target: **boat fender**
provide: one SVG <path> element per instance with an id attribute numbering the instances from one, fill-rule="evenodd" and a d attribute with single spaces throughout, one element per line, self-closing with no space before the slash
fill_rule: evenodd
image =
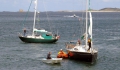
<path id="1" fill-rule="evenodd" d="M 69 51 L 68 52 L 68 57 L 72 57 L 73 55 L 73 53 Z"/>
<path id="2" fill-rule="evenodd" d="M 56 39 L 59 39 L 60 37 L 61 36 L 56 36 Z"/>

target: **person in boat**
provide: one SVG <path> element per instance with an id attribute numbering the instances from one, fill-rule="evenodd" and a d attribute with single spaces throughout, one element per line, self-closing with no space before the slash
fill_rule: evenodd
<path id="1" fill-rule="evenodd" d="M 47 59 L 51 59 L 51 53 L 50 51 L 47 55 Z"/>
<path id="2" fill-rule="evenodd" d="M 26 33 L 26 28 L 23 29 L 24 33 L 24 37 Z"/>
<path id="3" fill-rule="evenodd" d="M 81 44 L 80 40 L 78 40 L 76 45 L 80 46 L 79 45 Z"/>
<path id="4" fill-rule="evenodd" d="M 68 58 L 68 55 L 61 49 L 58 53 L 57 58 Z"/>
<path id="5" fill-rule="evenodd" d="M 89 45 L 88 52 L 90 50 L 91 46 L 91 39 L 89 37 L 88 42 L 88 47 Z"/>

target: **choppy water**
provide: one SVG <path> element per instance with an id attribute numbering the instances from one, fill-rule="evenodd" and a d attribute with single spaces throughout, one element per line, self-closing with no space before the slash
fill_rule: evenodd
<path id="1" fill-rule="evenodd" d="M 65 42 L 67 42 L 71 40 L 77 40 L 79 35 L 80 31 L 79 29 L 83 27 L 82 26 L 78 20 L 79 19 L 74 18 L 66 17 L 63 16 L 69 15 L 73 15 L 74 13 L 60 13 L 54 12 L 48 13 L 49 18 L 47 20 L 46 13 L 42 13 L 38 16 L 40 16 L 40 22 L 39 24 L 38 22 L 36 27 L 46 28 L 45 29 L 49 30 L 51 26 L 51 30 L 54 32 L 58 31 L 60 35 L 60 37 L 59 41 L 55 44 L 43 44 L 27 43 L 23 43 L 18 37 L 18 32 L 22 32 L 23 25 L 23 21 L 25 18 L 26 13 L 8 12 L 0 12 L 0 70 L 120 70 L 120 25 L 120 14 L 119 12 L 115 13 L 93 13 L 93 41 L 94 47 L 98 48 L 98 58 L 96 63 L 94 64 L 89 64 L 87 63 L 70 60 L 63 60 L 61 64 L 55 65 L 46 64 L 39 60 L 42 58 L 46 57 L 46 56 L 49 50 L 50 51 L 52 52 L 52 57 L 56 57 L 58 51 L 61 49 L 65 50 Z M 31 34 L 31 30 L 33 21 L 33 13 L 29 13 L 28 16 L 27 20 L 24 25 L 26 28 L 27 26 L 28 31 L 27 33 Z M 80 13 L 75 13 L 77 15 L 82 16 L 82 14 Z M 74 33 L 76 35 L 73 37 Z M 48 21 L 49 19 L 49 23 Z"/>

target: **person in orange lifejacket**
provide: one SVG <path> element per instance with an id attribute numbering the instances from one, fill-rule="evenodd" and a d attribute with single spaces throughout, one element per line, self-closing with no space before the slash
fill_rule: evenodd
<path id="1" fill-rule="evenodd" d="M 89 45 L 88 52 L 90 50 L 91 46 L 91 39 L 88 39 L 88 47 Z"/>
<path id="2" fill-rule="evenodd" d="M 68 58 L 68 55 L 61 49 L 58 53 L 57 58 Z"/>

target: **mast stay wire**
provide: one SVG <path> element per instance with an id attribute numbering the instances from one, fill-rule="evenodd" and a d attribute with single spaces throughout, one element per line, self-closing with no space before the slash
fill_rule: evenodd
<path id="1" fill-rule="evenodd" d="M 45 2 L 43 1 L 44 8 L 46 13 L 47 18 L 50 29 L 51 33 L 52 32 L 52 28 L 50 24 L 50 21 L 47 10 L 46 9 Z"/>
<path id="2" fill-rule="evenodd" d="M 32 4 L 33 0 L 31 0 L 29 7 L 24 20 L 22 23 L 23 23 L 23 28 L 25 28 L 25 24 L 24 24 L 28 16 L 29 11 Z"/>
<path id="3" fill-rule="evenodd" d="M 83 36 L 85 32 L 84 26 L 85 28 L 85 21 L 84 23 L 85 17 L 84 18 L 85 14 L 85 11 L 82 11 L 82 24 L 80 28 L 82 28 L 81 31 L 81 36 Z M 83 3 L 81 4 L 85 5 L 84 2 L 86 1 L 82 1 Z M 85 9 L 84 7 L 83 9 Z"/>
<path id="4" fill-rule="evenodd" d="M 84 27 L 85 27 L 84 17 L 85 19 L 84 15 L 85 15 L 84 11 L 81 11 L 82 15 L 80 18 L 80 16 L 76 17 L 78 19 L 80 26 L 79 24 L 80 28 L 79 26 L 80 30 L 80 31 L 76 33 L 80 33 L 78 35 L 81 35 L 79 36 L 78 37 L 78 39 L 81 39 L 81 36 L 84 36 L 83 35 L 85 31 Z M 72 37 L 72 40 L 74 36 L 75 38 L 76 34 L 75 36 L 76 32 L 77 31 L 75 31 Z M 84 1 L 82 1 L 83 3 L 81 4 L 85 5 L 84 2 Z M 80 6 L 80 5 L 79 4 L 79 6 Z M 82 8 L 82 10 L 83 10 L 83 9 Z M 73 13 L 74 15 L 74 12 Z M 72 28 L 73 30 L 73 27 Z"/>

